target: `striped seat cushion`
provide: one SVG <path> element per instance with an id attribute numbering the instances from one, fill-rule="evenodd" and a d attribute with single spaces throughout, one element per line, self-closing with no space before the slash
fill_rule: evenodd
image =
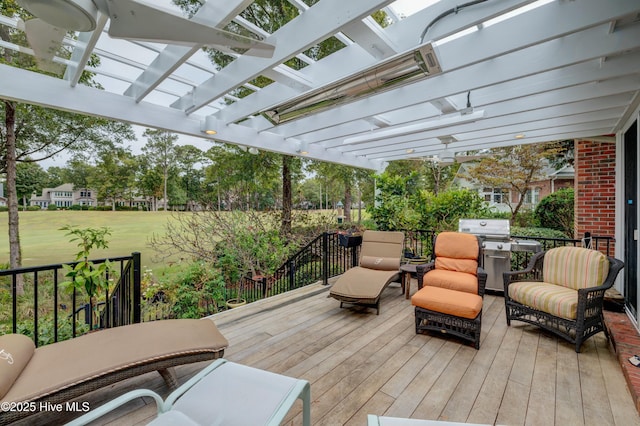
<path id="1" fill-rule="evenodd" d="M 508 288 L 509 297 L 515 301 L 530 307 L 550 314 L 559 317 L 575 321 L 577 314 L 578 294 L 577 290 L 558 285 L 542 282 L 516 282 L 510 284 Z"/>
<path id="2" fill-rule="evenodd" d="M 558 247 L 547 251 L 544 256 L 543 273 L 543 281 L 562 286 L 575 290 L 586 288 L 600 286 L 605 280 L 609 270 L 609 262 L 606 256 L 602 253 L 594 250 L 577 247 Z"/>

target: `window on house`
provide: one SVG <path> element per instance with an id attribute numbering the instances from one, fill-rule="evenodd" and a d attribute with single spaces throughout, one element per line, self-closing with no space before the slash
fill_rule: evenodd
<path id="1" fill-rule="evenodd" d="M 533 188 L 528 190 L 525 194 L 525 198 L 524 200 L 525 204 L 536 205 L 537 205 L 540 199 L 540 188 Z"/>
<path id="2" fill-rule="evenodd" d="M 509 190 L 502 188 L 496 188 L 484 187 L 480 193 L 480 195 L 486 202 L 501 203 L 508 203 L 509 199 Z"/>

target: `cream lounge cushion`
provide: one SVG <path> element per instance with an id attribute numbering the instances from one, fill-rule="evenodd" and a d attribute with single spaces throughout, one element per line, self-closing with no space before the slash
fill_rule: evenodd
<path id="1" fill-rule="evenodd" d="M 335 284 L 331 287 L 331 295 L 341 300 L 348 301 L 359 301 L 363 303 L 374 303 L 388 284 L 399 279 L 399 274 L 398 269 L 390 271 L 372 269 L 361 267 L 355 267 L 346 271 Z"/>
<path id="2" fill-rule="evenodd" d="M 359 266 L 347 270 L 333 285 L 330 291 L 330 296 L 343 302 L 365 304 L 369 305 L 378 303 L 381 294 L 390 282 L 399 280 L 399 270 L 404 240 L 404 232 L 374 231 L 368 230 L 363 233 L 363 241 L 359 261 Z"/>
<path id="3" fill-rule="evenodd" d="M 0 336 L 0 398 L 3 398 L 12 386 L 32 357 L 35 350 L 35 346 L 33 342 L 29 337 L 19 334 L 10 334 Z"/>
<path id="4" fill-rule="evenodd" d="M 228 343 L 210 319 L 196 320 L 179 319 L 149 322 L 113 328 L 91 333 L 72 339 L 37 348 L 29 361 L 1 401 L 27 401 L 39 399 L 76 385 L 91 381 L 110 374 L 167 359 L 193 354 L 212 353 L 211 359 L 221 357 Z"/>

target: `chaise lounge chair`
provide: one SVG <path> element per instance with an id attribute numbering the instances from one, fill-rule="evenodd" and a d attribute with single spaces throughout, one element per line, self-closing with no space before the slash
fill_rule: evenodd
<path id="1" fill-rule="evenodd" d="M 228 343 L 210 319 L 196 320 L 182 319 L 150 322 L 112 328 L 84 335 L 80 337 L 35 348 L 32 340 L 24 335 L 12 334 L 0 336 L 0 349 L 3 355 L 0 359 L 0 403 L 14 402 L 31 403 L 37 408 L 42 403 L 60 404 L 122 380 L 157 370 L 172 389 L 178 386 L 171 367 L 178 365 L 221 358 Z M 7 424 L 36 413 L 32 410 L 14 411 L 2 410 L 0 414 L 0 424 Z"/>
<path id="2" fill-rule="evenodd" d="M 341 302 L 340 306 L 343 307 L 343 302 L 375 308 L 379 314 L 380 297 L 384 289 L 392 282 L 399 280 L 399 268 L 403 250 L 404 236 L 403 232 L 365 231 L 363 235 L 363 240 L 359 262 L 359 266 L 347 270 L 332 286 L 329 295 Z"/>
<path id="3" fill-rule="evenodd" d="M 224 359 L 218 359 L 205 368 L 173 392 L 164 400 L 156 393 L 147 389 L 134 390 L 103 405 L 71 422 L 66 426 L 81 426 L 98 419 L 128 402 L 143 397 L 152 397 L 156 402 L 158 414 L 148 425 L 223 425 L 227 426 L 266 425 L 276 426 L 281 423 L 298 398 L 303 401 L 303 426 L 310 426 L 310 384 L 306 381 L 230 362 Z"/>

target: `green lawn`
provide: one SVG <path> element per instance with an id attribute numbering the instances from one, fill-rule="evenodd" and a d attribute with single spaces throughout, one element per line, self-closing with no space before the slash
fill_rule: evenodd
<path id="1" fill-rule="evenodd" d="M 113 231 L 109 239 L 109 250 L 96 250 L 92 258 L 100 258 L 114 256 L 126 256 L 138 250 L 142 255 L 142 264 L 155 270 L 164 267 L 164 263 L 153 263 L 153 250 L 147 246 L 148 240 L 153 234 L 162 235 L 165 231 L 165 225 L 171 216 L 171 212 L 56 211 L 55 211 L 38 211 L 34 212 L 21 212 L 19 217 L 20 225 L 20 235 L 24 266 L 32 266 L 73 261 L 78 250 L 76 243 L 69 242 L 69 238 L 59 228 L 66 225 L 74 225 L 82 228 L 107 226 Z M 0 263 L 8 263 L 9 255 L 7 212 L 0 212 Z"/>

